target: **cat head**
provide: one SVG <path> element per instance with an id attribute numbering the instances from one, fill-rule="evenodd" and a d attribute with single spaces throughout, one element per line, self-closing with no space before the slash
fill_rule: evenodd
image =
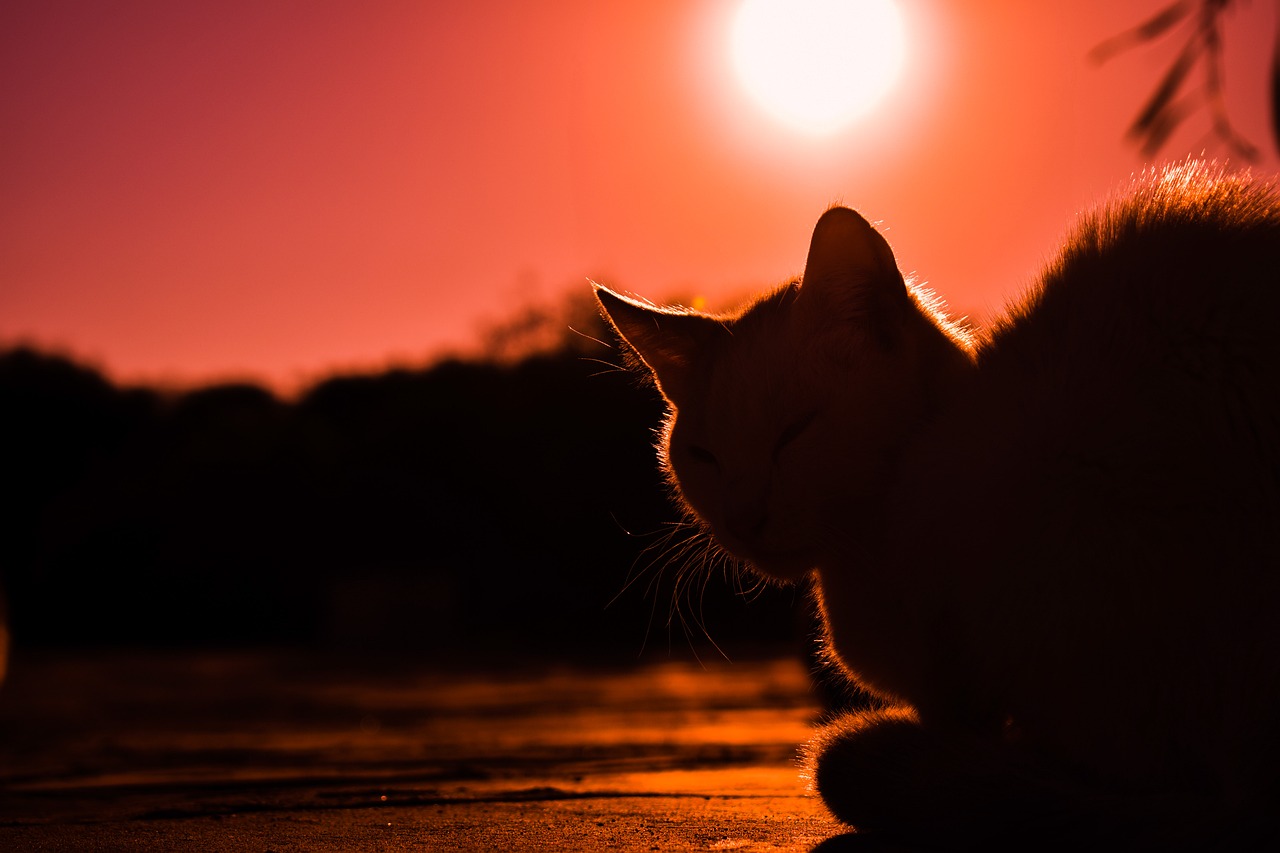
<path id="1" fill-rule="evenodd" d="M 775 579 L 797 579 L 815 567 L 857 529 L 849 514 L 870 514 L 913 408 L 914 325 L 922 316 L 884 238 L 855 211 L 838 207 L 826 211 L 815 227 L 803 275 L 733 314 L 711 315 L 680 308 L 662 308 L 595 286 L 601 310 L 669 402 L 670 413 L 659 444 L 660 457 L 688 512 L 709 529 L 722 548 Z"/>

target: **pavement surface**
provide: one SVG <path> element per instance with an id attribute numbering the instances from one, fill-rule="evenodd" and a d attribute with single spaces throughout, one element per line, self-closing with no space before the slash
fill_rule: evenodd
<path id="1" fill-rule="evenodd" d="M 0 696 L 0 850 L 381 851 L 418 850 L 709 850 L 792 851 L 862 849 L 805 789 L 796 754 L 819 715 L 801 663 L 785 660 L 709 664 L 671 663 L 619 671 L 588 671 L 542 666 L 481 672 L 271 653 L 177 655 L 154 653 L 16 656 Z"/>

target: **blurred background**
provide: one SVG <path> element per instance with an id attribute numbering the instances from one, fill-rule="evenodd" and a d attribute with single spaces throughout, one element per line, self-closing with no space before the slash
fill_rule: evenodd
<path id="1" fill-rule="evenodd" d="M 731 634 L 740 650 L 787 639 L 795 590 L 770 590 L 747 598 L 729 594 L 736 581 L 663 566 L 683 539 L 653 458 L 653 429 L 663 415 L 656 393 L 583 351 L 604 348 L 566 331 L 561 346 L 508 359 L 497 355 L 510 341 L 495 333 L 493 357 L 443 361 L 421 370 L 396 370 L 326 379 L 286 402 L 257 384 L 218 384 L 178 393 L 114 385 L 86 366 L 24 348 L 0 356 L 7 499 L 4 558 L 17 645 L 306 645 L 333 651 L 403 653 L 444 662 L 548 654 L 568 660 L 625 663 L 649 653 L 711 649 L 702 629 Z M 604 336 L 585 297 L 575 301 L 589 334 Z"/>
<path id="2" fill-rule="evenodd" d="M 405 655 L 432 662 L 541 656 L 576 662 L 796 650 L 814 629 L 805 593 L 681 567 L 682 531 L 652 457 L 662 404 L 622 363 L 589 298 L 588 277 L 647 297 L 718 309 L 800 272 L 812 223 L 834 201 L 856 207 L 883 227 L 902 265 L 977 324 L 1025 287 L 1058 244 L 1077 210 L 1121 186 L 1148 164 L 1202 155 L 1274 175 L 1277 4 L 1261 0 L 1024 2 L 1020 0 L 904 0 L 839 4 L 880 14 L 816 28 L 860 41 L 852 67 L 819 64 L 775 91 L 780 72 L 841 51 L 811 46 L 789 55 L 788 26 L 741 2 L 245 2 L 196 3 L 49 1 L 6 4 L 0 18 L 0 450 L 0 566 L 14 648 L 282 646 Z"/>

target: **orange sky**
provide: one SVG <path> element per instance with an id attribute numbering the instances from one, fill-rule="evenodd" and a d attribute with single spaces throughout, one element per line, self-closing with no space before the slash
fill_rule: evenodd
<path id="1" fill-rule="evenodd" d="M 1161 9 L 1165 0 L 1030 3 L 1023 0 L 900 0 L 908 31 L 907 69 L 881 108 L 837 136 L 815 141 L 785 128 L 757 109 L 732 76 L 726 34 L 735 2 L 554 0 L 546 2 L 169 2 L 102 3 L 49 0 L 0 10 L 0 342 L 26 341 L 85 357 L 125 381 L 193 382 L 247 376 L 289 388 L 336 368 L 376 368 L 391 359 L 417 363 L 444 348 L 469 346 L 480 326 L 529 301 L 548 300 L 591 277 L 648 295 L 739 293 L 799 272 L 814 219 L 831 201 L 842 201 L 883 222 L 904 269 L 917 272 L 961 311 L 989 314 L 1031 277 L 1078 207 L 1125 180 L 1143 161 L 1122 139 L 1126 127 L 1180 46 L 1181 36 L 1135 49 L 1098 68 L 1084 59 L 1090 46 Z M 1268 128 L 1266 88 L 1276 5 L 1255 0 L 1236 11 L 1227 34 L 1229 112 L 1241 131 L 1268 152 L 1255 171 L 1277 171 Z M 1195 115 L 1164 152 L 1169 159 L 1215 147 L 1205 115 Z"/>

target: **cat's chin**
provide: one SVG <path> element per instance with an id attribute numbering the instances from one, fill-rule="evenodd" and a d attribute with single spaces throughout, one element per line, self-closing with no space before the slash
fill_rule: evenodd
<path id="1" fill-rule="evenodd" d="M 764 551 L 757 549 L 750 549 L 742 553 L 733 553 L 745 562 L 756 572 L 771 579 L 788 582 L 800 581 L 816 568 L 816 560 L 808 550 L 780 551 Z"/>
<path id="2" fill-rule="evenodd" d="M 816 568 L 813 561 L 806 556 L 771 556 L 763 559 L 759 557 L 748 561 L 750 566 L 760 574 L 779 581 L 792 582 L 800 581 Z"/>

